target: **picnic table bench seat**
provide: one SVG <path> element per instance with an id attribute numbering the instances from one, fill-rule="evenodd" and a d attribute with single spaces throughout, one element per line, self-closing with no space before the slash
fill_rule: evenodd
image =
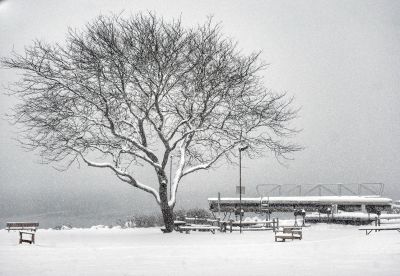
<path id="1" fill-rule="evenodd" d="M 187 234 L 191 233 L 189 232 L 192 231 L 201 231 L 205 232 L 208 231 L 215 235 L 215 233 L 216 230 L 220 230 L 220 227 L 216 226 L 198 225 L 186 225 L 184 226 L 180 226 L 178 227 L 178 231 L 181 233 L 185 232 Z"/>

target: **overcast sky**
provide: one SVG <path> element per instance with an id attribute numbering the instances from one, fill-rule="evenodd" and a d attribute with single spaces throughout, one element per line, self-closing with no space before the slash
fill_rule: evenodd
<path id="1" fill-rule="evenodd" d="M 12 48 L 19 52 L 35 38 L 62 43 L 68 27 L 80 27 L 100 14 L 118 13 L 122 11 L 127 14 L 143 11 L 153 11 L 167 19 L 181 16 L 185 26 L 191 26 L 205 21 L 208 15 L 214 15 L 215 20 L 221 22 L 224 33 L 239 42 L 239 47 L 245 51 L 262 51 L 262 59 L 270 64 L 265 73 L 265 85 L 275 91 L 286 91 L 295 97 L 295 105 L 302 108 L 299 117 L 295 122 L 296 127 L 304 130 L 294 140 L 305 147 L 303 151 L 294 155 L 294 159 L 282 166 L 270 155 L 258 160 L 243 160 L 243 182 L 246 187 L 246 196 L 255 196 L 255 185 L 265 183 L 297 184 L 317 183 L 382 182 L 386 184 L 386 196 L 400 199 L 400 1 L 246 1 L 95 1 L 7 0 L 0 2 L 0 56 L 8 56 Z M 142 211 L 143 206 L 152 211 L 159 211 L 151 196 L 121 183 L 109 173 L 98 169 L 76 166 L 65 172 L 59 172 L 48 166 L 37 164 L 38 158 L 34 153 L 23 151 L 13 139 L 16 135 L 12 126 L 0 120 L 0 217 L 33 213 L 63 212 L 110 213 L 127 214 Z M 215 196 L 219 190 L 223 196 L 233 196 L 238 182 L 238 167 L 221 166 L 217 169 L 185 179 L 178 194 L 178 207 L 206 207 L 208 196 Z M 6 113 L 15 101 L 3 94 L 5 90 L 1 86 L 0 105 L 1 113 Z M 17 78 L 14 71 L 0 69 L 0 84 L 5 85 Z M 142 177 L 150 182 L 153 178 L 142 171 Z"/>

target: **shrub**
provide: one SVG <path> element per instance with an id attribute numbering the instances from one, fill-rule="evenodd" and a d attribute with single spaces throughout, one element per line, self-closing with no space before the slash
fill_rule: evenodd
<path id="1" fill-rule="evenodd" d="M 116 224 L 122 227 L 123 228 L 136 228 L 134 227 L 142 228 L 160 226 L 164 223 L 163 222 L 162 216 L 158 215 L 139 215 L 137 216 L 129 217 L 125 220 L 123 220 L 119 219 Z"/>
<path id="2" fill-rule="evenodd" d="M 155 215 L 140 215 L 129 217 L 125 220 L 120 219 L 115 223 L 122 228 L 134 228 L 136 227 L 141 228 L 161 226 L 164 225 L 162 214 L 157 214 Z M 205 209 L 199 208 L 194 208 L 189 210 L 181 209 L 174 211 L 174 220 L 180 219 L 184 219 L 185 217 L 212 218 L 211 212 Z"/>
<path id="3" fill-rule="evenodd" d="M 184 210 L 186 209 L 181 209 L 174 212 L 174 216 L 175 220 L 177 218 L 191 217 L 206 218 L 212 218 L 212 215 L 210 211 L 202 208 L 191 208 L 193 209 Z"/>

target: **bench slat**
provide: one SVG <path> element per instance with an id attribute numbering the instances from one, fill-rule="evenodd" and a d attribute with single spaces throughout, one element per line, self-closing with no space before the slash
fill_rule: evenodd
<path id="1" fill-rule="evenodd" d="M 37 222 L 9 222 L 5 224 L 8 226 L 6 227 L 38 227 L 39 225 L 39 223 Z"/>

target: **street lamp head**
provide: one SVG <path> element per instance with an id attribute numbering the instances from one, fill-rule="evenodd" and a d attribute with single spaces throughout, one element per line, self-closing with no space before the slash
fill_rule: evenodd
<path id="1" fill-rule="evenodd" d="M 247 144 L 246 146 L 240 147 L 239 146 L 239 151 L 243 151 L 247 149 L 249 147 Z"/>

